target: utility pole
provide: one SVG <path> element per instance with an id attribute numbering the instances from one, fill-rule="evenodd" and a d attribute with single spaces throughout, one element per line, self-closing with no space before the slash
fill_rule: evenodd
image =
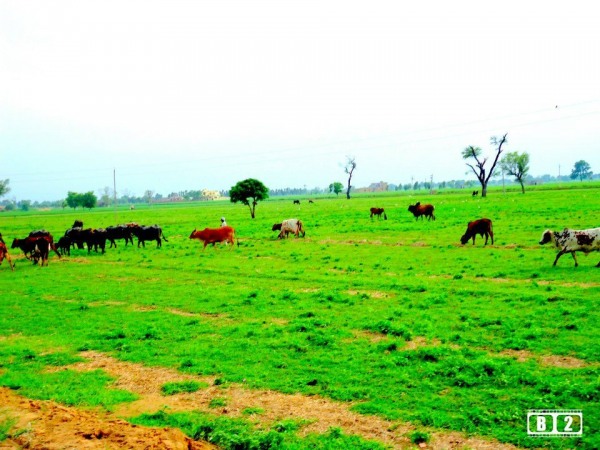
<path id="1" fill-rule="evenodd" d="M 433 193 L 433 174 L 431 174 L 430 179 L 430 195 L 434 194 Z"/>
<path id="2" fill-rule="evenodd" d="M 114 167 L 113 172 L 113 203 L 115 215 L 115 223 L 118 223 L 117 208 L 117 204 L 116 185 L 116 170 Z"/>

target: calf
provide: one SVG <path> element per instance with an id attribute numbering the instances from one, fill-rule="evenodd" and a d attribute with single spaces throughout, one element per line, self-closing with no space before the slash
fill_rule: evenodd
<path id="1" fill-rule="evenodd" d="M 62 236 L 58 241 L 56 245 L 59 252 L 60 253 L 64 256 L 66 254 L 70 256 L 70 250 L 72 243 L 71 239 L 67 236 Z"/>
<path id="2" fill-rule="evenodd" d="M 478 234 L 483 237 L 485 236 L 485 241 L 484 245 L 487 245 L 488 240 L 488 236 L 491 237 L 491 243 L 493 246 L 494 240 L 492 225 L 492 221 L 486 218 L 482 218 L 468 223 L 467 229 L 465 233 L 460 240 L 463 245 L 467 243 L 471 238 L 474 246 L 476 234 Z"/>
<path id="3" fill-rule="evenodd" d="M 380 219 L 383 214 L 384 220 L 387 220 L 387 216 L 383 208 L 372 207 L 371 209 L 370 207 L 370 218 L 373 218 L 374 214 L 375 215 Z"/>
<path id="4" fill-rule="evenodd" d="M 3 239 L 0 243 L 0 266 L 5 258 L 6 260 L 7 258 L 10 267 L 13 272 L 14 270 L 14 264 L 13 264 Z M 1 239 L 1 234 L 0 236 L 0 241 Z"/>
<path id="5" fill-rule="evenodd" d="M 434 206 L 430 204 L 421 205 L 418 201 L 415 205 L 410 205 L 407 210 L 412 213 L 417 221 L 421 216 L 421 219 L 426 216 L 430 221 L 431 219 L 435 220 L 434 211 Z"/>
<path id="6" fill-rule="evenodd" d="M 293 200 L 293 204 L 297 204 L 300 205 L 300 200 Z"/>
<path id="7" fill-rule="evenodd" d="M 555 232 L 551 230 L 545 230 L 543 233 L 539 243 L 541 245 L 551 242 L 560 250 L 554 261 L 553 266 L 556 266 L 558 260 L 564 253 L 571 253 L 577 268 L 578 264 L 576 257 L 575 252 L 580 251 L 586 255 L 593 251 L 600 251 L 600 228 L 596 228 L 585 230 L 575 230 L 566 228 L 560 232 Z M 600 268 L 600 262 L 595 266 Z"/>
<path id="8" fill-rule="evenodd" d="M 232 227 L 228 226 L 224 226 L 214 229 L 206 228 L 203 230 L 199 231 L 195 229 L 190 235 L 188 239 L 197 239 L 203 241 L 204 244 L 203 249 L 204 251 L 208 244 L 212 244 L 214 248 L 216 243 L 224 242 L 232 244 L 233 249 L 235 231 Z M 239 241 L 238 244 L 239 247 Z"/>

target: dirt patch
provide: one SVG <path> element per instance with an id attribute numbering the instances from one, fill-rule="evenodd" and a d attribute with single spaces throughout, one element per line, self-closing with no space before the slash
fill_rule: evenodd
<path id="1" fill-rule="evenodd" d="M 260 408 L 265 412 L 251 416 L 258 426 L 267 427 L 283 419 L 305 419 L 309 423 L 302 429 L 303 433 L 325 433 L 332 427 L 340 427 L 345 433 L 359 435 L 366 439 L 375 439 L 397 448 L 415 447 L 406 435 L 416 429 L 411 423 L 385 420 L 374 416 L 364 416 L 350 411 L 351 403 L 340 403 L 314 396 L 306 396 L 298 394 L 288 395 L 266 390 L 252 390 L 238 384 L 214 386 L 215 377 L 202 377 L 183 374 L 172 369 L 156 367 L 147 367 L 137 364 L 120 361 L 106 355 L 94 352 L 85 352 L 80 355 L 89 360 L 69 367 L 79 370 L 90 370 L 101 369 L 116 378 L 115 386 L 139 394 L 140 399 L 134 402 L 121 405 L 115 413 L 121 417 L 130 417 L 145 413 L 155 412 L 163 407 L 171 411 L 189 411 L 196 410 L 236 417 L 243 416 L 242 412 L 248 408 Z M 431 432 L 431 441 L 428 448 L 459 448 L 468 447 L 482 449 L 512 449 L 516 447 L 473 437 L 467 437 L 455 432 Z M 184 393 L 171 396 L 161 395 L 161 386 L 168 382 L 193 380 L 209 383 L 209 387 L 193 393 Z M 210 401 L 217 397 L 225 399 L 226 405 L 217 409 L 209 407 Z"/>
<path id="2" fill-rule="evenodd" d="M 17 395 L 5 387 L 0 389 L 0 419 L 14 419 L 16 422 L 10 431 L 10 438 L 0 443 L 0 448 L 15 449 L 23 448 L 44 449 L 161 449 L 184 450 L 201 450 L 216 449 L 212 445 L 190 439 L 177 429 L 140 427 L 121 420 L 110 414 L 93 411 L 87 411 L 61 405 L 51 401 L 28 400 Z"/>
<path id="3" fill-rule="evenodd" d="M 348 290 L 347 293 L 354 296 L 356 295 L 360 295 L 364 294 L 372 298 L 378 299 L 391 297 L 388 293 L 380 291 L 364 291 L 352 290 Z"/>
<path id="4" fill-rule="evenodd" d="M 505 350 L 499 353 L 500 355 L 507 356 L 514 358 L 521 363 L 532 359 L 537 361 L 540 365 L 548 367 L 571 368 L 578 368 L 600 366 L 599 364 L 588 363 L 588 362 L 571 356 L 551 355 L 545 355 L 539 356 L 525 350 Z"/>

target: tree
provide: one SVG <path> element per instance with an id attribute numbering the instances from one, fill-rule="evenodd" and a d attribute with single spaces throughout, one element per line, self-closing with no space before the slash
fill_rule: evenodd
<path id="1" fill-rule="evenodd" d="M 507 142 L 507 133 L 499 139 L 495 136 L 491 138 L 492 145 L 496 146 L 496 154 L 493 162 L 488 172 L 485 167 L 488 158 L 480 159 L 483 150 L 479 147 L 470 146 L 465 148 L 462 152 L 463 159 L 467 160 L 473 158 L 475 161 L 474 165 L 467 163 L 465 164 L 471 168 L 474 174 L 475 174 L 481 185 L 482 191 L 481 196 L 486 198 L 487 191 L 487 187 L 489 180 L 493 174 L 499 158 L 503 150 L 502 147 Z"/>
<path id="2" fill-rule="evenodd" d="M 340 182 L 334 182 L 329 185 L 329 192 L 335 193 L 337 195 L 342 192 L 343 188 L 343 184 Z"/>
<path id="3" fill-rule="evenodd" d="M 581 160 L 576 162 L 570 176 L 571 179 L 575 179 L 579 178 L 581 182 L 585 177 L 585 179 L 590 178 L 594 174 L 591 170 L 591 166 L 585 160 Z"/>
<path id="4" fill-rule="evenodd" d="M 5 195 L 10 192 L 9 181 L 9 179 L 4 179 L 6 180 L 0 180 L 0 197 L 4 196 Z"/>
<path id="5" fill-rule="evenodd" d="M 67 205 L 72 208 L 75 209 L 79 206 L 80 206 L 80 200 L 79 198 L 81 194 L 79 194 L 75 192 L 69 191 L 66 200 L 65 200 Z"/>
<path id="6" fill-rule="evenodd" d="M 525 193 L 524 182 L 524 178 L 528 175 L 529 169 L 529 154 L 524 151 L 521 155 L 517 152 L 509 152 L 501 159 L 500 165 L 503 171 L 509 175 L 514 176 L 516 181 L 520 183 L 523 195 Z"/>
<path id="7" fill-rule="evenodd" d="M 347 199 L 350 199 L 351 181 L 352 176 L 354 171 L 356 167 L 356 162 L 354 157 L 347 156 L 347 160 L 345 165 L 344 168 L 345 173 L 348 174 L 348 180 L 347 189 L 346 193 Z"/>
<path id="8" fill-rule="evenodd" d="M 91 209 L 97 205 L 97 198 L 92 191 L 90 191 L 84 194 L 69 191 L 67 197 L 65 201 L 68 206 L 75 209 L 79 207 Z"/>
<path id="9" fill-rule="evenodd" d="M 268 192 L 269 192 L 268 188 L 261 182 L 255 179 L 250 178 L 239 182 L 229 190 L 230 200 L 232 203 L 236 203 L 240 202 L 249 207 L 252 219 L 255 219 L 255 209 L 258 202 L 267 199 L 269 196 Z"/>
<path id="10" fill-rule="evenodd" d="M 92 209 L 93 208 L 97 205 L 97 198 L 95 194 L 91 191 L 90 191 L 80 195 L 80 205 L 84 208 Z"/>

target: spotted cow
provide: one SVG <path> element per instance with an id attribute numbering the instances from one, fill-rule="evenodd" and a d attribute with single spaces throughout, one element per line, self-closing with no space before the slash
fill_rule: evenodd
<path id="1" fill-rule="evenodd" d="M 578 264 L 576 257 L 575 252 L 580 251 L 586 255 L 593 251 L 600 251 L 600 228 L 596 228 L 584 230 L 575 230 L 566 228 L 562 231 L 553 231 L 548 229 L 544 231 L 540 240 L 539 244 L 542 245 L 549 243 L 553 243 L 555 247 L 560 249 L 554 261 L 553 266 L 556 266 L 558 260 L 562 255 L 570 252 L 575 262 L 575 268 Z M 600 262 L 595 266 L 600 268 Z"/>

